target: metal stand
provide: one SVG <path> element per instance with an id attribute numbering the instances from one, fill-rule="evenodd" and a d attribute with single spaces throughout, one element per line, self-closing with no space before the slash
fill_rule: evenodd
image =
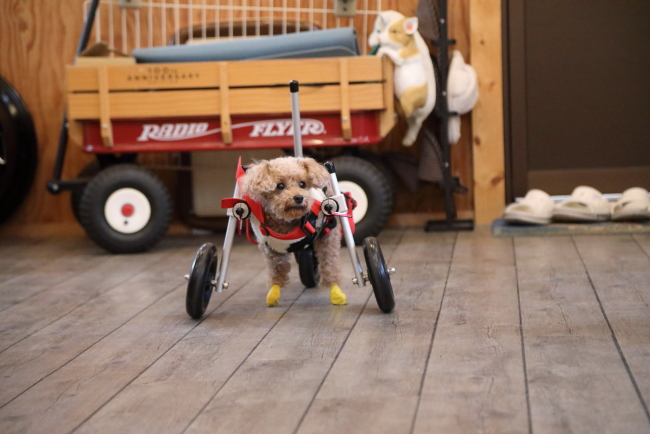
<path id="1" fill-rule="evenodd" d="M 449 67 L 449 47 L 454 45 L 457 41 L 448 38 L 447 9 L 447 0 L 438 0 L 439 8 L 438 22 L 439 26 L 439 38 L 431 42 L 438 47 L 438 57 L 437 61 L 440 73 L 438 83 L 440 87 L 442 97 L 438 102 L 438 110 L 434 113 L 439 119 L 439 128 L 438 139 L 443 153 L 443 186 L 445 202 L 446 219 L 441 221 L 431 220 L 427 222 L 424 229 L 428 232 L 441 231 L 447 231 L 474 230 L 474 220 L 457 220 L 457 212 L 454 200 L 454 191 L 457 186 L 457 180 L 453 178 L 451 171 L 451 149 L 448 134 L 448 123 L 451 116 L 458 115 L 454 112 L 449 112 L 447 97 L 447 78 Z"/>
<path id="2" fill-rule="evenodd" d="M 52 194 L 57 194 L 64 190 L 68 190 L 76 188 L 86 182 L 84 181 L 75 180 L 61 181 L 64 161 L 67 148 L 68 134 L 68 124 L 67 113 L 64 112 L 59 135 L 58 146 L 52 179 L 47 183 L 47 190 Z M 82 51 L 86 48 L 94 22 L 96 11 L 99 5 L 100 0 L 91 0 L 81 36 L 76 51 L 76 56 L 80 55 Z"/>

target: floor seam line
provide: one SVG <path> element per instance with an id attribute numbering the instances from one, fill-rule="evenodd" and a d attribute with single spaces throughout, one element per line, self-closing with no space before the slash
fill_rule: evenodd
<path id="1" fill-rule="evenodd" d="M 649 423 L 650 421 L 650 412 L 633 374 L 620 345 L 603 306 L 590 274 L 573 236 L 571 238 L 575 249 L 580 259 L 593 292 L 595 296 L 603 316 L 609 329 L 613 341 L 618 352 L 620 358 L 623 363 L 634 389 L 645 413 Z"/>
<path id="2" fill-rule="evenodd" d="M 226 379 L 205 404 L 180 433 L 183 434 L 191 427 L 194 422 L 221 391 L 236 373 L 250 357 L 271 332 L 305 292 L 307 288 L 303 288 L 302 292 L 297 296 L 271 327 L 257 343 L 240 363 Z"/>
<path id="3" fill-rule="evenodd" d="M 130 385 L 159 360 L 176 346 L 181 341 L 201 324 L 214 312 L 259 275 L 262 271 L 262 270 L 254 276 L 222 301 L 216 306 L 206 315 L 191 328 L 158 357 L 147 366 L 129 381 L 113 395 L 68 433 L 71 434 L 76 431 L 102 409 L 117 396 Z M 178 286 L 182 287 L 183 285 Z"/>
<path id="4" fill-rule="evenodd" d="M 517 292 L 517 296 L 519 319 L 520 341 L 521 345 L 523 369 L 525 385 L 525 391 L 528 421 L 529 434 L 533 434 L 532 419 L 532 412 L 530 403 L 529 386 L 527 373 L 526 352 L 525 354 L 524 336 L 522 316 L 521 303 L 520 290 L 518 272 L 515 239 L 513 236 L 512 241 L 512 246 L 514 263 Z"/>
<path id="5" fill-rule="evenodd" d="M 456 232 L 451 252 L 447 274 L 439 306 L 431 336 L 430 343 L 419 388 L 417 402 L 409 434 L 413 434 L 418 414 L 424 385 L 426 377 L 428 371 L 428 367 L 437 330 L 437 328 L 443 305 L 444 300 L 453 262 L 454 255 L 458 240 L 458 232 Z"/>
<path id="6" fill-rule="evenodd" d="M 149 265 L 136 274 L 125 279 L 108 288 L 107 288 L 88 300 L 69 311 L 47 323 L 40 328 L 27 335 L 15 342 L 0 351 L 0 354 L 19 343 L 42 330 L 54 323 L 71 314 L 77 310 L 91 302 L 97 298 L 125 283 L 156 266 L 159 263 L 154 261 Z M 174 252 L 171 252 L 167 255 L 163 256 L 160 260 L 161 261 L 173 255 Z M 55 287 L 52 287 L 47 290 L 48 291 Z M 44 291 L 38 294 L 46 292 Z M 19 304 L 13 305 L 18 306 Z"/>
<path id="7" fill-rule="evenodd" d="M 43 377 L 34 383 L 4 404 L 0 405 L 0 409 L 1 409 L 12 402 L 47 378 L 54 374 L 58 371 L 63 368 L 88 351 L 96 345 L 132 320 L 168 295 L 178 289 L 182 284 L 166 292 L 150 304 L 146 306 L 124 322 L 93 343 L 78 354 Z"/>

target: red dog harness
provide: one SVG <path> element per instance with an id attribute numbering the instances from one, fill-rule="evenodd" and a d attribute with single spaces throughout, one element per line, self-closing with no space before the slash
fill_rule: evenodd
<path id="1" fill-rule="evenodd" d="M 251 226 L 258 240 L 279 253 L 289 253 L 304 249 L 312 245 L 315 240 L 327 234 L 338 225 L 336 219 L 332 216 L 326 216 L 321 209 L 321 202 L 315 199 L 308 214 L 302 218 L 300 223 L 294 230 L 287 234 L 278 234 L 266 226 L 263 209 L 260 203 L 245 195 L 243 199 L 235 198 L 228 198 L 222 199 L 221 208 L 233 208 L 233 216 L 239 220 L 248 220 L 246 230 L 249 241 L 258 244 L 251 239 L 249 230 Z M 345 194 L 348 207 L 347 217 L 352 218 L 352 211 L 356 204 L 349 194 Z M 241 165 L 240 158 L 236 177 L 238 181 L 245 174 L 245 170 Z M 354 233 L 354 223 L 351 219 L 351 227 Z M 247 204 L 244 207 L 238 204 Z"/>

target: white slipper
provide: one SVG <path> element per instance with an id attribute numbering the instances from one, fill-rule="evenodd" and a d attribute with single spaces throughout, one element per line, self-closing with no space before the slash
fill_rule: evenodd
<path id="1" fill-rule="evenodd" d="M 564 201 L 557 205 L 553 211 L 553 219 L 560 221 L 587 222 L 593 222 L 606 221 L 610 218 L 611 210 L 611 205 L 598 190 L 587 186 L 578 186 L 572 193 L 569 199 Z"/>
<path id="2" fill-rule="evenodd" d="M 650 199 L 648 195 L 648 191 L 639 187 L 633 187 L 623 192 L 622 196 L 613 206 L 611 218 L 614 221 L 641 221 L 650 219 Z"/>
<path id="3" fill-rule="evenodd" d="M 513 203 L 507 206 L 504 213 L 504 220 L 509 223 L 520 224 L 543 225 L 550 223 L 554 207 L 554 203 L 548 194 L 541 190 L 531 189 L 526 195 L 522 201 L 517 203 Z"/>

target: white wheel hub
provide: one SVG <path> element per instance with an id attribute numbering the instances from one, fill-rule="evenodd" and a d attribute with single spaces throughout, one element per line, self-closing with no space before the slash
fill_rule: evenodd
<path id="1" fill-rule="evenodd" d="M 351 181 L 339 181 L 339 188 L 342 193 L 349 192 L 354 200 L 357 202 L 357 207 L 353 211 L 353 220 L 355 224 L 361 221 L 365 216 L 367 212 L 368 206 L 368 198 L 363 188 L 359 185 Z"/>
<path id="2" fill-rule="evenodd" d="M 104 214 L 107 222 L 111 228 L 118 232 L 125 234 L 133 234 L 143 229 L 147 224 L 151 217 L 151 206 L 149 201 L 143 193 L 133 188 L 121 188 L 112 193 L 106 201 L 104 209 Z"/>

